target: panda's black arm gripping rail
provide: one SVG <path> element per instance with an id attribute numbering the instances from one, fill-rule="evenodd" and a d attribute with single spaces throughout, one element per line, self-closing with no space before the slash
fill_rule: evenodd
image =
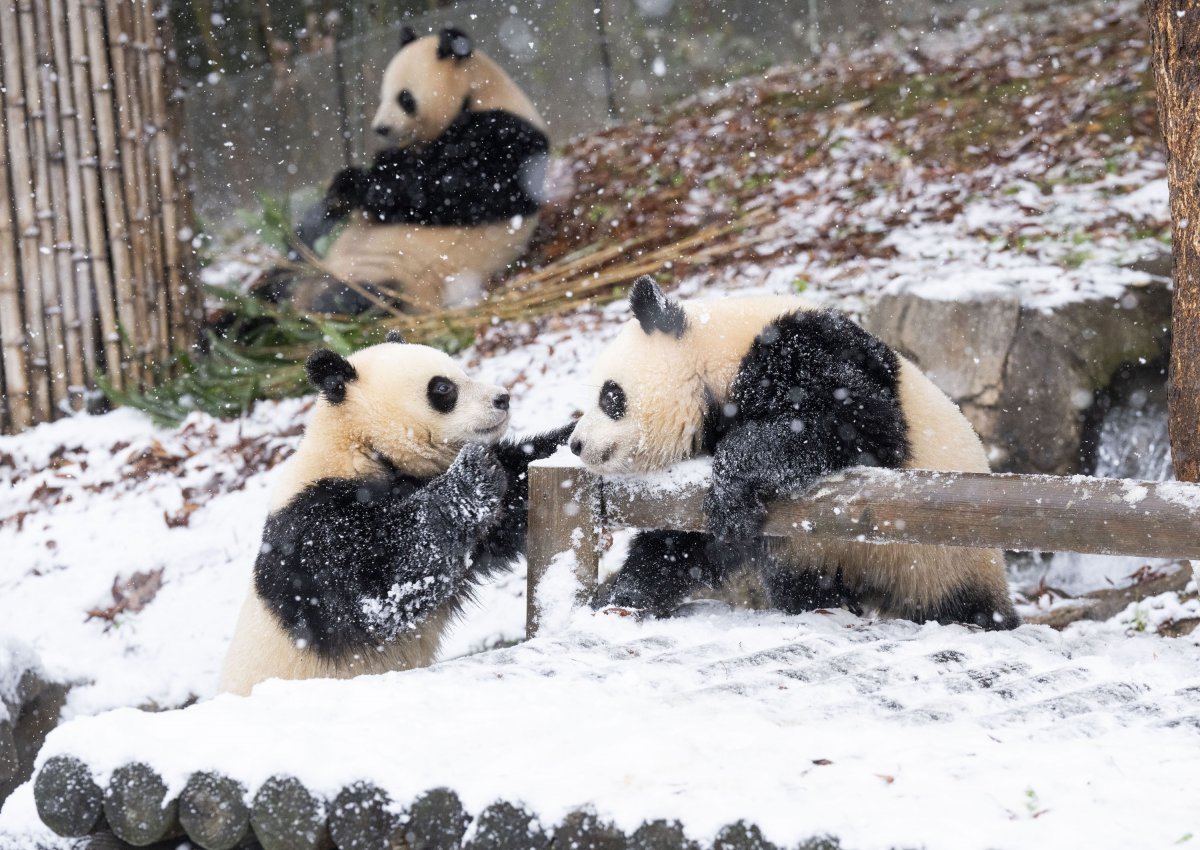
<path id="1" fill-rule="evenodd" d="M 1200 485 L 1073 476 L 997 474 L 855 468 L 818 480 L 805 494 L 771 505 L 764 531 L 766 535 L 848 540 L 880 544 L 899 543 L 1016 550 L 1057 551 L 1200 560 Z M 541 461 L 530 466 L 529 580 L 527 634 L 536 632 L 536 587 L 553 560 L 565 551 L 573 554 L 576 573 L 585 594 L 594 590 L 599 559 L 598 541 L 605 529 L 622 528 L 705 531 L 704 502 L 708 487 L 701 479 L 663 486 L 637 478 L 600 478 L 580 467 Z"/>

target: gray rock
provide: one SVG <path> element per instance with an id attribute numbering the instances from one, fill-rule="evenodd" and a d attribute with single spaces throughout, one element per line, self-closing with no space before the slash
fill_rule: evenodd
<path id="1" fill-rule="evenodd" d="M 907 293 L 882 296 L 867 308 L 862 324 L 913 361 L 960 406 L 990 449 L 994 470 L 1062 474 L 1077 472 L 1088 412 L 1123 364 L 1160 361 L 1169 351 L 1171 293 L 1165 284 L 1157 282 L 1128 290 L 1121 298 L 1070 303 L 1048 310 L 1021 305 L 1014 296 L 980 295 L 968 301 L 938 301 Z"/>

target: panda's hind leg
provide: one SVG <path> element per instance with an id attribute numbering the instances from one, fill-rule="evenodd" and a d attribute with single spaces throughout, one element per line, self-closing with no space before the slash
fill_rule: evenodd
<path id="1" fill-rule="evenodd" d="M 762 546 L 756 543 L 738 545 L 719 543 L 710 535 L 696 532 L 662 531 L 642 531 L 634 537 L 624 564 L 619 572 L 598 590 L 593 605 L 597 607 L 613 606 L 646 610 L 656 615 L 667 615 L 691 593 L 702 588 L 716 589 L 722 586 L 727 578 L 741 566 L 755 562 L 762 554 Z"/>
<path id="2" fill-rule="evenodd" d="M 760 576 L 767 593 L 771 607 L 789 614 L 796 614 L 823 608 L 845 608 L 858 615 L 862 616 L 863 610 L 858 596 L 846 586 L 841 569 L 808 565 L 800 566 L 775 557 L 764 558 L 760 568 Z"/>

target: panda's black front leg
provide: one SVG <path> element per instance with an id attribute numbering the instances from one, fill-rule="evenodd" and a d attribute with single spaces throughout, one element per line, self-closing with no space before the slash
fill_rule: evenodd
<path id="1" fill-rule="evenodd" d="M 349 167 L 337 172 L 327 188 L 323 201 L 324 212 L 326 219 L 335 220 L 343 218 L 356 208 L 361 208 L 364 204 L 365 196 L 368 185 L 368 174 L 363 168 Z"/>
<path id="2" fill-rule="evenodd" d="M 528 491 L 528 466 L 532 461 L 547 458 L 567 442 L 574 428 L 574 422 L 554 430 L 514 440 L 506 440 L 495 446 L 494 455 L 505 473 L 508 486 L 502 504 L 502 518 L 492 529 L 485 541 L 484 550 L 489 556 L 501 560 L 510 561 L 525 550 L 527 535 Z"/>
<path id="3" fill-rule="evenodd" d="M 725 546 L 706 533 L 673 531 L 642 531 L 632 540 L 626 560 L 619 573 L 597 592 L 593 607 L 613 606 L 646 610 L 660 616 L 668 614 L 691 593 L 700 588 L 719 588 L 733 570 L 761 555 L 756 546 Z"/>
<path id="4" fill-rule="evenodd" d="M 756 537 L 761 531 L 766 518 L 766 502 L 788 494 L 802 492 L 819 476 L 833 471 L 835 461 L 831 452 L 821 450 L 820 441 L 795 425 L 791 419 L 741 422 L 726 433 L 714 452 L 711 485 L 705 504 L 707 527 L 719 540 L 742 541 Z"/>

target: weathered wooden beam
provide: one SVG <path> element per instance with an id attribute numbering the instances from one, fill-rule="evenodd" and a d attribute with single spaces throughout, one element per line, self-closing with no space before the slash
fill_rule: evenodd
<path id="1" fill-rule="evenodd" d="M 1195 559 L 1200 558 L 1200 485 L 1101 478 L 856 469 L 820 480 L 806 494 L 771 505 L 764 532 L 768 535 L 842 539 L 878 543 L 901 543 Z M 605 479 L 599 489 L 605 525 L 703 531 L 706 483 L 684 483 L 665 494 L 638 479 Z"/>
<path id="2" fill-rule="evenodd" d="M 256 838 L 265 850 L 324 850 L 332 845 L 326 822 L 326 806 L 324 801 L 310 792 L 297 778 L 278 775 L 270 778 L 260 787 L 254 798 L 250 814 L 250 821 Z"/>
<path id="3" fill-rule="evenodd" d="M 62 755 L 51 758 L 43 765 L 34 782 L 34 798 L 39 817 L 56 834 L 66 837 L 79 837 L 87 835 L 100 826 L 103 810 L 102 792 L 87 766 L 77 758 Z"/>
<path id="4" fill-rule="evenodd" d="M 536 588 L 556 557 L 569 552 L 575 558 L 575 571 L 581 587 L 581 594 L 590 597 L 594 590 L 598 565 L 597 526 L 591 507 L 593 501 L 592 484 L 597 479 L 579 467 L 563 467 L 534 462 L 529 467 L 529 526 L 528 557 L 527 636 L 536 633 L 538 617 Z"/>
<path id="5" fill-rule="evenodd" d="M 197 772 L 190 777 L 179 799 L 179 821 L 187 836 L 206 850 L 230 850 L 239 845 L 249 832 L 249 809 L 245 803 L 246 788 L 230 778 L 212 772 Z"/>
<path id="6" fill-rule="evenodd" d="M 178 834 L 178 801 L 167 797 L 166 784 L 154 769 L 143 763 L 132 763 L 114 770 L 104 796 L 104 812 L 113 833 L 122 840 L 135 846 L 145 846 Z"/>

